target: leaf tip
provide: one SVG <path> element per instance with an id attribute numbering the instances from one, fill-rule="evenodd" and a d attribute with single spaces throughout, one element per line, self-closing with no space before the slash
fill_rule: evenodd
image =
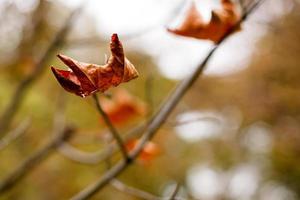
<path id="1" fill-rule="evenodd" d="M 111 37 L 111 39 L 114 43 L 115 42 L 119 41 L 118 34 L 117 33 L 113 33 Z"/>

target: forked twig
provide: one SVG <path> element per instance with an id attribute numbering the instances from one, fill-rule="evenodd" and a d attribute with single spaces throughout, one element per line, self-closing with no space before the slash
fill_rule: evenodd
<path id="1" fill-rule="evenodd" d="M 96 94 L 93 94 L 93 98 L 95 102 L 97 109 L 99 113 L 102 117 L 109 129 L 113 137 L 116 141 L 119 147 L 125 161 L 127 161 L 129 159 L 126 148 L 125 147 L 122 138 L 121 139 L 120 135 L 117 130 L 112 123 L 108 116 L 102 108 L 98 98 Z"/>
<path id="2" fill-rule="evenodd" d="M 202 73 L 207 63 L 214 53 L 221 45 L 230 34 L 236 30 L 240 25 L 258 5 L 265 0 L 259 0 L 254 2 L 244 14 L 237 24 L 227 32 L 215 46 L 211 49 L 206 57 L 198 66 L 191 76 L 182 81 L 175 90 L 169 97 L 159 110 L 154 116 L 151 121 L 140 140 L 137 146 L 129 155 L 131 159 L 128 161 L 133 161 L 137 157 L 144 147 L 147 142 L 152 139 L 152 138 L 168 117 L 182 98 L 195 82 Z M 82 200 L 87 199 L 91 197 L 110 182 L 113 179 L 117 176 L 127 168 L 131 162 L 127 162 L 123 160 L 121 160 L 108 171 L 98 180 L 94 183 L 88 186 L 82 190 L 77 194 L 70 199 L 75 200 Z"/>
<path id="3" fill-rule="evenodd" d="M 118 145 L 115 143 L 108 144 L 106 148 L 100 151 L 92 152 L 86 152 L 78 149 L 74 147 L 66 142 L 64 142 L 59 148 L 58 146 L 58 151 L 63 155 L 70 159 L 71 160 L 79 163 L 90 164 L 98 164 L 101 162 L 105 161 L 115 153 L 116 153 L 118 149 Z M 124 133 L 125 137 L 122 137 L 122 140 L 126 142 L 130 139 L 134 138 L 141 135 L 141 133 L 145 130 L 146 124 L 147 123 L 141 123 L 140 125 L 134 128 L 125 134 Z"/>

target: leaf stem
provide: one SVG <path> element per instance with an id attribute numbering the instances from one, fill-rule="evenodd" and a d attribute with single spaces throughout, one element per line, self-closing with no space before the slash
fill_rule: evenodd
<path id="1" fill-rule="evenodd" d="M 93 94 L 93 98 L 95 102 L 97 109 L 99 113 L 102 117 L 108 127 L 110 131 L 110 132 L 116 141 L 125 160 L 127 163 L 130 160 L 126 149 L 124 145 L 123 141 L 119 134 L 117 130 L 112 123 L 108 116 L 103 109 L 98 99 L 98 98 L 97 94 Z"/>

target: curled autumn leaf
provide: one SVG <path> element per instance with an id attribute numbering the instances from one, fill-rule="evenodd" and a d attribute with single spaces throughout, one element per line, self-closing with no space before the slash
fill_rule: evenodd
<path id="1" fill-rule="evenodd" d="M 151 142 L 147 142 L 146 144 L 139 155 L 138 159 L 144 163 L 146 163 L 150 161 L 154 158 L 160 153 L 160 149 L 158 145 L 157 144 L 150 141 Z M 137 145 L 139 141 L 138 139 L 135 139 L 131 140 L 126 143 L 126 147 L 127 151 L 130 151 L 134 149 Z"/>
<path id="2" fill-rule="evenodd" d="M 118 86 L 120 83 L 127 82 L 137 77 L 138 77 L 138 73 L 133 64 L 125 57 L 123 48 L 117 34 L 113 34 L 111 38 L 110 48 L 111 50 L 111 56 L 105 65 L 101 65 L 85 63 L 77 61 L 71 58 L 64 55 L 58 55 L 59 59 L 63 61 L 71 70 L 62 70 L 51 67 L 53 73 L 60 84 L 64 89 L 79 96 L 84 97 L 92 94 L 99 91 L 103 92 L 113 86 Z"/>
<path id="3" fill-rule="evenodd" d="M 198 10 L 197 10 L 195 2 L 193 2 L 190 8 L 187 13 L 187 15 L 184 21 L 180 27 L 176 29 L 168 29 L 169 32 L 179 35 L 189 37 L 200 39 L 205 39 L 213 41 L 217 44 L 223 36 L 232 28 L 234 27 L 240 18 L 240 16 L 234 4 L 231 0 L 221 0 L 222 9 L 218 10 L 212 10 L 211 14 L 211 18 L 209 22 L 205 22 L 202 17 Z"/>
<path id="4" fill-rule="evenodd" d="M 102 97 L 101 102 L 103 109 L 106 113 L 111 121 L 115 124 L 119 124 L 120 125 L 125 123 L 131 120 L 135 117 L 142 116 L 144 116 L 146 112 L 146 107 L 144 103 L 140 100 L 136 98 L 129 93 L 125 90 L 118 89 L 113 95 L 111 99 L 103 98 Z"/>

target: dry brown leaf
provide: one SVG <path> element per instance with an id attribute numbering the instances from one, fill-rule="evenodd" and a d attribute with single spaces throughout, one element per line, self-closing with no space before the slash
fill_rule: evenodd
<path id="1" fill-rule="evenodd" d="M 51 67 L 54 74 L 61 86 L 66 90 L 79 96 L 84 97 L 98 91 L 103 92 L 113 86 L 117 86 L 121 83 L 126 82 L 138 77 L 138 73 L 134 66 L 130 62 L 125 56 L 122 45 L 118 38 L 117 34 L 113 34 L 111 38 L 110 48 L 112 54 L 108 61 L 105 65 L 101 65 L 85 63 L 77 61 L 71 58 L 64 55 L 57 55 L 71 70 L 67 71 L 58 69 Z"/>
<path id="2" fill-rule="evenodd" d="M 211 18 L 208 23 L 204 22 L 203 18 L 197 9 L 194 1 L 187 13 L 187 15 L 184 21 L 180 27 L 176 29 L 168 29 L 169 32 L 179 35 L 189 37 L 200 39 L 205 39 L 213 41 L 216 43 L 237 23 L 240 17 L 234 4 L 231 0 L 221 0 L 222 10 L 213 10 L 211 13 Z"/>

